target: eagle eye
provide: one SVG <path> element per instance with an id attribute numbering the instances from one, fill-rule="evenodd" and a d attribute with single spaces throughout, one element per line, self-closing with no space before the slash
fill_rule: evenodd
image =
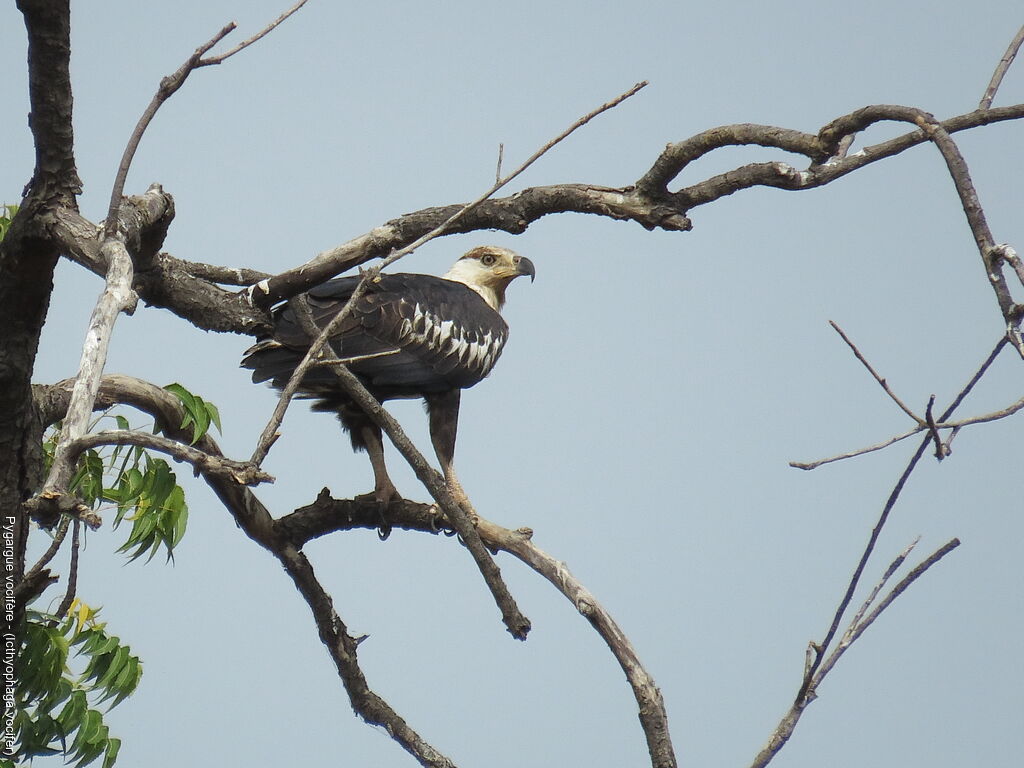
<path id="1" fill-rule="evenodd" d="M 488 267 L 493 266 L 497 258 L 492 254 L 489 253 L 482 256 L 481 259 L 482 264 Z"/>

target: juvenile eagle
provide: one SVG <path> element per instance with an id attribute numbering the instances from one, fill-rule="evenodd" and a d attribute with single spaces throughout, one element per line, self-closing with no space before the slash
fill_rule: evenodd
<path id="1" fill-rule="evenodd" d="M 419 274 L 382 274 L 355 303 L 352 312 L 329 341 L 334 352 L 380 402 L 401 398 L 424 398 L 428 413 L 431 439 L 445 478 L 457 499 L 467 499 L 454 473 L 453 464 L 461 390 L 475 385 L 490 373 L 507 341 L 508 327 L 500 314 L 508 284 L 520 275 L 535 277 L 534 263 L 510 250 L 493 246 L 478 246 L 462 256 L 442 278 Z M 315 400 L 313 409 L 336 413 L 350 436 L 354 450 L 367 450 L 375 476 L 374 500 L 384 503 L 400 497 L 386 470 L 381 429 L 350 399 L 332 371 L 316 365 L 304 377 L 299 391 Z M 312 343 L 287 303 L 274 310 L 274 333 L 261 339 L 245 353 L 242 366 L 253 370 L 253 382 L 268 381 L 279 390 L 284 387 Z M 305 295 L 315 324 L 323 329 L 348 301 L 360 279 L 354 276 L 333 279 L 313 288 Z"/>

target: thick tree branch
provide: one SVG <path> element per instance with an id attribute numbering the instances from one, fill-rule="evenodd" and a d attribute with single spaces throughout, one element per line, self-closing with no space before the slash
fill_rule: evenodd
<path id="1" fill-rule="evenodd" d="M 105 288 L 94 308 L 83 344 L 80 364 L 49 472 L 41 492 L 26 503 L 38 519 L 56 520 L 55 511 L 64 511 L 62 498 L 69 495 L 68 485 L 73 474 L 77 455 L 70 446 L 85 434 L 94 405 L 116 319 L 122 311 L 132 313 L 137 297 L 131 289 L 133 269 L 132 261 L 121 239 L 114 237 L 104 240 L 101 246 L 101 255 L 107 266 Z"/>
<path id="2" fill-rule="evenodd" d="M 585 184 L 566 184 L 529 188 L 505 198 L 487 199 L 444 228 L 446 234 L 495 229 L 518 234 L 544 215 L 569 212 L 584 213 L 637 222 L 648 229 L 690 230 L 689 210 L 751 186 L 764 185 L 799 191 L 822 186 L 875 162 L 900 153 L 929 139 L 921 129 L 846 156 L 839 149 L 857 132 L 873 123 L 861 109 L 827 125 L 812 143 L 807 134 L 769 126 L 724 126 L 675 145 L 670 145 L 636 186 L 617 188 Z M 268 329 L 266 313 L 246 300 L 250 294 L 263 307 L 298 294 L 334 276 L 375 258 L 385 257 L 439 227 L 467 206 L 454 205 L 426 209 L 394 219 L 293 269 L 265 279 L 260 272 L 247 275 L 255 280 L 259 276 L 261 288 L 232 295 L 214 283 L 234 282 L 239 270 L 205 265 L 199 268 L 163 253 L 138 273 L 135 288 L 147 303 L 167 308 L 203 329 L 257 335 Z M 806 153 L 813 163 L 802 172 L 782 162 L 749 164 L 674 192 L 656 188 L 669 169 L 685 169 L 679 165 L 719 146 L 747 143 Z M 1024 103 L 1013 106 L 972 112 L 943 121 L 940 126 L 951 133 L 1024 116 Z M 83 239 L 65 238 L 66 249 L 90 270 L 103 275 L 103 269 Z M 812 158 L 832 157 L 824 164 L 815 164 Z M 80 235 L 92 225 L 77 226 Z"/>

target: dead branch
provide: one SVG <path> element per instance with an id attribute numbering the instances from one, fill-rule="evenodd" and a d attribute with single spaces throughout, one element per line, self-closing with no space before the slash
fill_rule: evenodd
<path id="1" fill-rule="evenodd" d="M 920 443 L 891 492 L 870 535 L 867 543 L 823 640 L 815 646 L 815 658 L 806 671 L 795 700 L 794 709 L 800 711 L 809 702 L 809 695 L 815 682 L 815 675 L 821 665 L 852 599 L 864 570 L 882 531 L 906 483 L 933 438 L 930 434 Z M 942 414 L 940 421 L 946 421 L 959 406 L 989 368 L 1006 343 L 1005 336 L 995 346 L 993 350 L 946 410 Z"/>
<path id="2" fill-rule="evenodd" d="M 892 561 L 850 622 L 846 633 L 840 642 L 840 646 L 851 643 L 853 632 L 860 623 L 864 616 L 874 603 L 884 586 L 895 573 L 917 545 L 922 537 L 918 536 Z"/>
<path id="3" fill-rule="evenodd" d="M 844 157 L 838 148 L 855 134 L 823 129 L 816 147 L 806 142 L 804 135 L 776 127 L 745 125 L 711 129 L 721 135 L 714 141 L 704 141 L 700 152 L 710 151 L 709 147 L 751 143 L 788 151 L 803 147 L 814 157 L 829 157 L 827 162 L 798 171 L 784 163 L 752 163 L 674 192 L 659 187 L 646 175 L 648 188 L 641 184 L 618 188 L 588 184 L 566 184 L 529 188 L 508 197 L 487 200 L 446 227 L 446 235 L 493 229 L 519 234 L 540 217 L 556 213 L 577 212 L 636 222 L 647 228 L 681 232 L 691 228 L 686 212 L 737 191 L 759 185 L 794 190 L 813 189 L 929 140 L 919 129 Z M 257 335 L 267 331 L 267 318 L 263 308 L 302 292 L 334 276 L 375 258 L 382 258 L 438 227 L 466 206 L 454 205 L 426 209 L 399 217 L 318 256 L 306 264 L 266 279 L 275 288 L 231 294 L 216 285 L 217 277 L 208 280 L 194 276 L 182 261 L 161 253 L 145 271 L 140 270 L 136 288 L 148 304 L 166 308 L 203 329 Z M 76 226 L 64 228 L 63 247 L 82 265 L 102 276 L 103 266 L 96 258 L 84 233 L 97 229 L 76 214 L 61 213 L 62 220 L 74 219 Z M 979 110 L 942 121 L 941 126 L 950 133 L 1024 117 L 1024 103 L 1007 107 Z M 830 123 L 851 125 L 850 115 Z M 701 155 L 690 149 L 685 157 L 690 161 Z M 259 306 L 247 300 L 251 292 Z"/>
<path id="4" fill-rule="evenodd" d="M 775 729 L 764 748 L 760 751 L 751 764 L 751 768 L 764 768 L 786 744 L 794 731 L 804 710 L 814 700 L 817 687 L 843 654 L 896 598 L 902 593 L 927 570 L 960 544 L 959 540 L 953 539 L 912 570 L 864 619 L 851 625 L 850 629 L 834 651 L 820 666 L 812 676 L 811 681 L 803 695 L 797 699 Z M 892 564 L 873 595 L 880 589 L 907 555 L 906 550 Z M 816 646 L 811 646 L 821 659 L 821 650 Z"/>
<path id="5" fill-rule="evenodd" d="M 533 531 L 527 528 L 510 530 L 479 517 L 477 528 L 484 543 L 491 550 L 508 552 L 546 579 L 566 597 L 583 617 L 587 619 L 605 642 L 625 673 L 638 705 L 640 719 L 647 741 L 652 764 L 656 768 L 673 768 L 677 764 L 672 745 L 664 702 L 653 679 L 644 668 L 626 635 L 589 591 L 571 574 L 566 565 L 537 547 L 532 541 Z M 436 507 L 405 500 L 392 503 L 383 511 L 375 504 L 332 498 L 325 488 L 313 503 L 279 519 L 276 524 L 279 535 L 298 549 L 310 540 L 339 531 L 361 528 L 376 529 L 384 522 L 390 527 L 436 534 L 446 529 L 451 520 L 439 522 Z"/>
<path id="6" fill-rule="evenodd" d="M 1021 45 L 1024 41 L 1024 26 L 1022 26 L 1010 43 L 1006 51 L 997 66 L 979 104 L 979 110 L 988 110 L 1005 75 L 1013 61 Z"/>

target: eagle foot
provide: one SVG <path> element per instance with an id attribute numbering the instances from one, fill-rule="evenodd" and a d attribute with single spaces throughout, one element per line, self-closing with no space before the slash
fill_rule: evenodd
<path id="1" fill-rule="evenodd" d="M 393 501 L 400 501 L 404 499 L 397 490 L 393 486 L 389 488 L 379 488 L 374 491 L 354 496 L 353 500 L 359 504 L 375 503 L 385 507 Z"/>

